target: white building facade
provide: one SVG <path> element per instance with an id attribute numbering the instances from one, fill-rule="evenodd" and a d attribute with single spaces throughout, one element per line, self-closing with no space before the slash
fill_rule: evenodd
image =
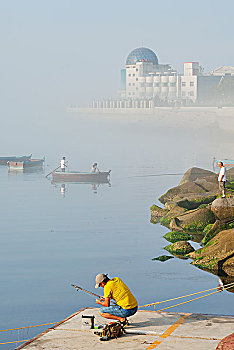
<path id="1" fill-rule="evenodd" d="M 125 68 L 125 78 L 123 73 L 122 77 L 125 81 L 125 85 L 122 80 L 122 84 L 121 97 L 128 99 L 140 99 L 149 98 L 147 99 L 157 98 L 162 101 L 173 102 L 180 100 L 184 101 L 186 103 L 195 103 L 197 99 L 197 77 L 200 73 L 200 68 L 198 62 L 188 62 L 184 63 L 184 74 L 182 75 L 175 70 L 173 70 L 169 64 L 159 64 L 156 54 L 151 50 L 147 48 L 137 48 L 130 53 L 127 58 Z"/>

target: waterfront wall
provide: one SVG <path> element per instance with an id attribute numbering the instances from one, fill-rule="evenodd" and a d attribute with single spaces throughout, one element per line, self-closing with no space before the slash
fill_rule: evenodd
<path id="1" fill-rule="evenodd" d="M 234 107 L 225 107 L 221 108 L 213 107 L 183 107 L 177 108 L 165 107 L 143 108 L 88 108 L 68 107 L 68 113 L 79 114 L 114 115 L 118 116 L 120 118 L 125 115 L 140 116 L 147 118 L 148 117 L 155 119 L 159 125 L 167 125 L 171 127 L 183 127 L 185 126 L 199 128 L 212 126 L 216 126 L 223 130 L 227 131 L 234 132 Z"/>

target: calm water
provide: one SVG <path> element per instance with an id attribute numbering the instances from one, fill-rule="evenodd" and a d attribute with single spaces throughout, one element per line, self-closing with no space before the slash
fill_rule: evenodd
<path id="1" fill-rule="evenodd" d="M 75 291 L 70 285 L 74 283 L 94 291 L 94 278 L 97 273 L 104 272 L 123 278 L 133 291 L 141 305 L 215 287 L 218 282 L 218 277 L 191 266 L 189 260 L 172 259 L 164 263 L 150 260 L 155 256 L 167 254 L 162 248 L 169 243 L 161 237 L 169 230 L 158 224 L 150 224 L 150 206 L 154 203 L 158 203 L 157 198 L 169 188 L 178 184 L 184 172 L 191 166 L 197 166 L 212 170 L 212 157 L 230 157 L 231 147 L 233 150 L 233 135 L 222 132 L 213 126 L 209 129 L 183 129 L 157 125 L 155 118 L 104 116 L 73 116 L 64 114 L 56 119 L 38 118 L 34 126 L 34 131 L 19 122 L 10 139 L 7 134 L 7 124 L 2 137 L 2 155 L 13 154 L 33 154 L 34 158 L 46 156 L 45 173 L 8 173 L 7 168 L 0 167 L 1 210 L 0 281 L 0 329 L 5 329 L 37 324 L 60 321 L 84 306 L 95 306 L 95 299 L 84 293 Z M 111 170 L 111 186 L 104 184 L 95 189 L 89 184 L 71 184 L 66 186 L 65 196 L 61 190 L 61 185 L 55 186 L 45 179 L 45 174 L 57 166 L 62 155 L 68 156 L 70 170 L 89 170 L 93 162 L 97 161 L 102 170 Z M 233 293 L 223 292 L 195 302 L 176 307 L 170 311 L 234 314 Z M 1 342 L 19 339 L 27 339 L 41 332 L 43 327 L 26 332 L 10 332 L 0 335 Z M 15 345 L 1 345 L 0 349 L 13 349 Z"/>

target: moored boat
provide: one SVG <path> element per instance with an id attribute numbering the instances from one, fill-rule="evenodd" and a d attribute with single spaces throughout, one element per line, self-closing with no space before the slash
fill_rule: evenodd
<path id="1" fill-rule="evenodd" d="M 7 165 L 9 161 L 10 162 L 20 162 L 28 160 L 30 160 L 32 156 L 32 154 L 28 156 L 18 156 L 20 157 L 14 156 L 10 156 L 0 157 L 0 165 Z"/>
<path id="2" fill-rule="evenodd" d="M 54 171 L 52 174 L 52 181 L 55 182 L 65 183 L 66 182 L 75 182 L 98 183 L 107 183 L 109 182 L 110 172 L 112 171 L 104 172 L 98 172 L 94 173 L 88 172 L 75 172 L 77 171 L 66 172 Z"/>
<path id="3" fill-rule="evenodd" d="M 9 170 L 23 170 L 28 168 L 39 167 L 43 167 L 44 161 L 46 159 L 42 158 L 44 159 L 30 159 L 22 161 L 10 161 L 8 162 L 8 166 Z"/>

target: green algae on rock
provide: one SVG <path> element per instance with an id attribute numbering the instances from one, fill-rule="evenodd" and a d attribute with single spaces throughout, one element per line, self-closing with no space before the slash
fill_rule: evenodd
<path id="1" fill-rule="evenodd" d="M 171 244 L 163 248 L 173 254 L 180 255 L 186 255 L 192 252 L 194 252 L 194 249 L 189 242 L 185 241 L 179 241 Z"/>
<path id="2" fill-rule="evenodd" d="M 174 243 L 180 241 L 186 241 L 191 240 L 192 237 L 187 233 L 179 232 L 175 231 L 171 231 L 171 232 L 166 233 L 163 237 L 168 241 L 172 243 Z"/>
<path id="3" fill-rule="evenodd" d="M 164 262 L 175 257 L 172 256 L 162 255 L 160 256 L 159 256 L 155 258 L 151 259 L 154 260 L 156 260 L 162 262 Z"/>
<path id="4" fill-rule="evenodd" d="M 230 276 L 234 276 L 234 229 L 225 230 L 220 232 L 206 244 L 206 246 L 193 252 L 188 255 L 194 260 L 192 264 L 198 267 L 203 269 L 208 270 L 216 274 L 222 274 L 224 273 Z"/>
<path id="5" fill-rule="evenodd" d="M 157 223 L 161 217 L 165 216 L 168 211 L 167 209 L 163 209 L 160 207 L 154 204 L 155 205 L 152 205 L 150 209 L 151 213 L 151 223 Z"/>
<path id="6" fill-rule="evenodd" d="M 192 211 L 189 211 L 182 215 L 177 217 L 177 225 L 180 227 L 185 231 L 203 231 L 208 224 L 213 224 L 215 221 L 215 216 L 213 212 L 210 209 L 206 208 L 202 208 L 200 209 L 196 209 Z"/>

